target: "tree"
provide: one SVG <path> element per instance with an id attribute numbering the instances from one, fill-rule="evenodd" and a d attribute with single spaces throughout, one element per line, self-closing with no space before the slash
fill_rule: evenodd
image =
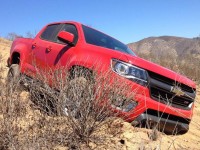
<path id="1" fill-rule="evenodd" d="M 36 36 L 34 34 L 29 31 L 27 33 L 26 31 L 26 36 L 24 37 L 30 38 L 34 38 Z"/>
<path id="2" fill-rule="evenodd" d="M 13 41 L 18 37 L 24 37 L 21 35 L 19 35 L 14 32 L 10 32 L 10 34 L 9 32 L 5 38 L 9 40 Z"/>

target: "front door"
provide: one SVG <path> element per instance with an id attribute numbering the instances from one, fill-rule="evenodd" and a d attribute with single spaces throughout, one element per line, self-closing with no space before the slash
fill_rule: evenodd
<path id="1" fill-rule="evenodd" d="M 73 34 L 74 34 L 74 43 L 76 43 L 78 39 L 78 34 L 75 26 L 71 24 L 54 24 L 46 27 L 44 31 L 38 39 L 36 39 L 36 46 L 34 50 L 33 51 L 33 60 L 35 60 L 32 64 L 40 75 L 41 75 L 48 78 L 53 74 L 54 74 L 57 69 L 65 67 L 66 66 L 62 66 L 68 63 L 67 62 L 70 56 L 73 55 L 74 49 L 75 47 L 70 46 L 70 45 L 59 40 L 57 36 L 59 32 L 64 30 Z"/>

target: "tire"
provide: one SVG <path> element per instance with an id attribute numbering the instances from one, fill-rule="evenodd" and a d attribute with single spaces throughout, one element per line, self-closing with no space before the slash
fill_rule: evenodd
<path id="1" fill-rule="evenodd" d="M 76 119 L 80 118 L 80 113 L 79 108 L 80 110 L 80 103 L 82 102 L 77 101 L 73 101 L 73 99 L 68 99 L 70 98 L 66 97 L 65 101 L 63 105 L 68 107 L 64 107 L 64 110 L 62 111 L 65 116 L 70 116 Z M 73 95 L 74 91 L 75 93 L 80 92 L 86 87 L 88 81 L 83 77 L 75 77 L 74 79 L 70 80 L 69 84 L 69 88 L 67 93 L 68 95 L 68 96 Z"/>
<path id="2" fill-rule="evenodd" d="M 9 69 L 7 76 L 7 83 L 10 84 L 14 85 L 14 86 L 18 84 L 20 77 L 20 69 L 19 64 L 12 64 Z"/>
<path id="3" fill-rule="evenodd" d="M 70 75 L 69 79 L 72 80 L 74 80 L 76 78 L 81 78 L 79 77 L 84 78 L 86 79 L 86 80 L 91 82 L 92 80 L 94 83 L 94 75 L 92 71 L 93 70 L 90 70 L 86 68 L 79 66 L 77 66 L 73 68 L 70 70 Z"/>
<path id="4" fill-rule="evenodd" d="M 87 86 L 90 85 L 94 84 L 94 76 L 91 70 L 78 66 L 74 68 L 70 71 L 69 83 L 68 96 L 69 96 L 74 93 L 81 93 L 79 92 L 84 91 Z M 67 116 L 69 115 L 75 118 L 75 119 L 79 119 L 81 116 L 81 111 L 78 109 L 81 109 L 81 101 L 74 101 L 71 99 L 66 98 L 69 100 L 65 102 L 67 104 L 64 104 L 65 106 L 68 105 L 68 107 L 65 107 L 63 113 Z"/>

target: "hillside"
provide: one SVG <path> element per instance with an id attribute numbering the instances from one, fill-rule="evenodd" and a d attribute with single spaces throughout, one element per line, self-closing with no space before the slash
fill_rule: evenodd
<path id="1" fill-rule="evenodd" d="M 128 44 L 133 50 L 137 53 L 151 54 L 159 56 L 163 55 L 167 56 L 171 56 L 172 58 L 183 57 L 190 55 L 191 55 L 195 58 L 199 58 L 200 60 L 200 38 L 192 38 L 194 39 L 178 37 L 170 36 L 161 36 L 159 37 L 152 37 L 146 38 L 137 42 Z"/>
<path id="2" fill-rule="evenodd" d="M 8 116 L 2 113 L 5 106 L 1 102 L 6 98 L 0 96 L 0 149 L 7 149 L 4 147 L 2 147 L 2 143 L 7 144 L 7 142 L 13 144 L 11 149 L 15 149 L 15 145 L 20 146 L 21 149 L 56 149 L 58 150 L 73 149 L 66 146 L 66 141 L 68 134 L 61 132 L 69 130 L 66 125 L 65 118 L 49 116 L 43 114 L 37 109 L 33 106 L 34 104 L 30 101 L 29 92 L 23 91 L 17 96 L 18 100 L 17 105 L 19 115 L 17 119 L 13 121 L 12 119 L 7 118 L 10 114 Z M 105 132 L 110 135 L 108 139 L 103 139 L 104 144 L 99 147 L 94 147 L 100 145 L 91 143 L 91 148 L 96 149 L 102 149 L 137 150 L 154 149 L 158 150 L 160 149 L 164 150 L 166 149 L 179 150 L 184 149 L 199 150 L 200 148 L 200 94 L 199 96 L 200 90 L 198 87 L 198 95 L 196 99 L 194 111 L 194 115 L 191 123 L 189 132 L 183 135 L 177 135 L 173 136 L 162 133 L 158 133 L 158 138 L 153 141 L 149 136 L 152 132 L 152 130 L 134 127 L 127 123 L 121 120 L 117 120 L 114 124 L 110 125 L 110 128 Z M 9 54 L 9 50 L 11 45 L 10 41 L 0 38 L 0 54 L 2 57 L 0 64 L 3 70 L 3 77 L 5 78 L 7 72 L 6 61 Z M 7 120 L 11 121 L 9 127 L 10 131 L 9 137 L 1 131 L 2 127 L 9 124 L 5 124 Z M 138 49 L 144 47 L 148 47 L 148 50 L 153 51 L 153 48 L 142 42 L 133 44 L 131 45 L 139 48 Z M 118 134 L 115 136 L 112 135 L 113 130 L 119 130 Z M 8 137 L 10 141 L 5 141 L 1 139 L 7 139 Z M 156 39 L 151 38 L 147 40 L 153 41 Z M 166 49 L 170 50 L 171 49 L 166 46 Z M 176 49 L 171 50 L 175 53 Z M 163 41 L 163 43 L 167 43 L 167 41 Z M 23 114 L 24 110 L 27 113 Z M 17 122 L 17 126 L 13 126 L 16 124 Z M 100 133 L 102 136 L 104 133 Z M 157 47 L 160 45 L 159 43 Z M 169 46 L 171 45 L 165 44 Z"/>
<path id="3" fill-rule="evenodd" d="M 6 61 L 8 57 L 10 48 L 12 42 L 7 40 L 0 37 L 0 67 L 3 68 L 4 71 L 5 69 L 3 77 L 4 76 L 5 78 L 6 74 L 6 73 L 8 69 L 6 66 Z"/>
<path id="4" fill-rule="evenodd" d="M 146 38 L 137 42 L 128 44 L 131 49 L 139 56 L 148 60 L 154 62 L 163 66 L 170 69 L 180 73 L 195 81 L 200 83 L 200 67 L 199 69 L 200 63 L 200 38 L 194 38 L 192 39 L 179 37 L 169 36 L 163 36 L 159 37 L 152 37 Z"/>

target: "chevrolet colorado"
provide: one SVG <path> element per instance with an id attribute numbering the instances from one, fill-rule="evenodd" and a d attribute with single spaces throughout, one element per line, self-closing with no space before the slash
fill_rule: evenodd
<path id="1" fill-rule="evenodd" d="M 103 64 L 105 70 L 112 69 L 111 73 L 123 83 L 125 81 L 132 85 L 134 92 L 134 87 L 138 88 L 134 98 L 128 107 L 129 109 L 122 110 L 125 115 L 129 116 L 128 121 L 134 124 L 145 122 L 158 123 L 165 131 L 170 132 L 174 131 L 175 128 L 177 132 L 187 132 L 189 128 L 189 124 L 192 117 L 194 105 L 194 101 L 196 94 L 196 86 L 194 82 L 189 79 L 170 70 L 136 56 L 136 54 L 124 44 L 117 40 L 101 32 L 77 22 L 73 22 L 60 22 L 48 24 L 38 33 L 34 39 L 24 38 L 18 38 L 13 43 L 10 52 L 10 56 L 7 61 L 9 68 L 8 77 L 15 78 L 20 74 L 24 74 L 33 78 L 34 78 L 34 74 L 37 74 L 38 70 L 44 70 L 48 68 L 54 69 L 58 66 L 65 66 L 69 69 L 76 67 L 92 70 L 96 63 Z"/>

